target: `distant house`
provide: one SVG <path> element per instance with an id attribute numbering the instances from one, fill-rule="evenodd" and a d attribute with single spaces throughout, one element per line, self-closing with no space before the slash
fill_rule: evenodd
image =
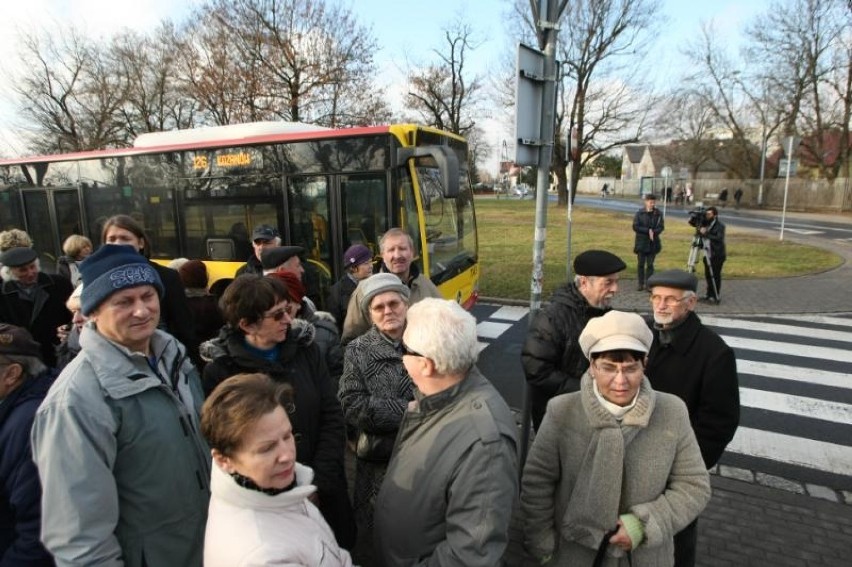
<path id="1" fill-rule="evenodd" d="M 622 180 L 638 180 L 644 178 L 662 178 L 662 169 L 667 166 L 672 167 L 673 179 L 722 179 L 726 177 L 726 169 L 713 159 L 703 159 L 696 168 L 694 164 L 696 160 L 689 159 L 688 144 L 677 141 L 669 144 L 661 145 L 646 144 L 625 146 L 622 161 Z"/>
<path id="2" fill-rule="evenodd" d="M 807 136 L 802 139 L 800 145 L 793 151 L 797 167 L 795 175 L 799 177 L 805 177 L 818 178 L 822 177 L 821 167 L 838 171 L 843 171 L 843 164 L 839 163 L 842 137 L 842 133 L 837 130 L 829 130 L 824 133 L 821 140 L 816 136 Z M 779 147 L 767 156 L 767 165 L 777 169 L 779 176 L 783 176 L 787 171 L 780 167 L 782 158 L 786 157 L 786 149 Z M 849 135 L 848 146 L 852 148 L 852 134 Z M 818 159 L 821 154 L 823 156 L 822 160 Z"/>

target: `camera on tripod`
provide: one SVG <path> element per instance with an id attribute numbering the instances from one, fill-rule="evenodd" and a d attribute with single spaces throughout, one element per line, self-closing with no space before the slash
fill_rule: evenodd
<path id="1" fill-rule="evenodd" d="M 688 224 L 696 228 L 696 229 L 708 224 L 705 213 L 706 213 L 707 208 L 702 206 L 694 209 L 688 212 L 688 218 L 687 220 Z"/>

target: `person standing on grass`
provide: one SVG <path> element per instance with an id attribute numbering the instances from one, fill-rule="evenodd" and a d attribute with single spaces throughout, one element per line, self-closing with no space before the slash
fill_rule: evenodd
<path id="1" fill-rule="evenodd" d="M 574 261 L 574 280 L 567 282 L 555 290 L 548 304 L 535 315 L 530 325 L 526 339 L 522 348 L 521 359 L 526 379 L 530 387 L 533 425 L 537 430 L 543 418 L 548 401 L 558 394 L 576 391 L 580 389 L 580 379 L 588 367 L 588 361 L 583 355 L 578 342 L 578 337 L 590 319 L 603 315 L 609 310 L 612 299 L 618 290 L 619 273 L 626 268 L 626 264 L 617 256 L 609 252 L 600 250 L 589 250 L 578 255 Z"/>
<path id="2" fill-rule="evenodd" d="M 634 248 L 638 261 L 637 275 L 638 279 L 638 291 L 644 291 L 646 279 L 653 275 L 655 258 L 662 248 L 660 235 L 664 230 L 664 219 L 660 210 L 656 208 L 656 195 L 647 193 L 644 197 L 644 208 L 635 213 L 632 226 L 635 234 Z"/>

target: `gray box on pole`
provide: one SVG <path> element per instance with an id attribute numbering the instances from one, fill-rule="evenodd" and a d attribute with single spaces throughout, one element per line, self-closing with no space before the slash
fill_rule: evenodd
<path id="1" fill-rule="evenodd" d="M 523 44 L 519 44 L 516 69 L 517 75 L 515 105 L 515 121 L 516 143 L 515 163 L 524 166 L 539 164 L 539 154 L 542 143 L 541 138 L 541 119 L 545 78 L 544 73 L 545 56 L 543 52 Z"/>

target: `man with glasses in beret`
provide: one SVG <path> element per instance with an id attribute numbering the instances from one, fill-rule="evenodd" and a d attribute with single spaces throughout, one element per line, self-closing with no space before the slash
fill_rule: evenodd
<path id="1" fill-rule="evenodd" d="M 604 250 L 589 250 L 578 255 L 574 261 L 574 280 L 567 282 L 555 290 L 548 305 L 536 313 L 530 325 L 521 355 L 522 364 L 530 390 L 533 425 L 537 430 L 542 420 L 549 400 L 558 394 L 579 391 L 580 381 L 589 364 L 578 343 L 580 334 L 590 319 L 603 315 L 611 309 L 611 302 L 618 289 L 619 274 L 627 265 L 617 256 Z"/>
<path id="2" fill-rule="evenodd" d="M 685 271 L 674 269 L 654 274 L 648 281 L 653 318 L 653 341 L 646 366 L 646 374 L 655 390 L 674 394 L 685 401 L 705 466 L 709 469 L 716 465 L 727 445 L 733 438 L 739 422 L 739 389 L 735 354 L 719 335 L 705 326 L 694 312 L 697 301 L 697 277 Z M 697 519 L 675 536 L 675 567 L 689 567 L 695 565 L 697 537 Z"/>
<path id="3" fill-rule="evenodd" d="M 71 322 L 71 313 L 64 307 L 73 290 L 70 281 L 62 277 L 45 274 L 41 270 L 37 252 L 29 247 L 18 246 L 11 248 L 0 254 L 0 273 L 3 281 L 0 290 L 0 322 L 18 326 L 27 329 L 41 346 L 41 358 L 48 367 L 56 366 L 55 348 L 58 343 L 56 329 Z"/>

